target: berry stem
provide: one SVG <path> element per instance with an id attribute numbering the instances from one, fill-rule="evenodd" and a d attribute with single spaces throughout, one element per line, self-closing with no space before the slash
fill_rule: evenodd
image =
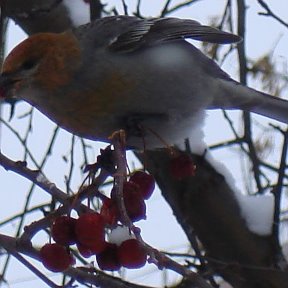
<path id="1" fill-rule="evenodd" d="M 133 231 L 134 230 L 134 226 L 127 213 L 124 201 L 123 192 L 123 185 L 126 180 L 127 176 L 126 166 L 127 168 L 126 151 L 126 134 L 124 130 L 120 130 L 112 133 L 111 140 L 114 148 L 115 154 L 115 160 L 117 168 L 114 177 L 114 186 L 117 205 L 119 210 L 120 218 L 121 223 L 126 226 Z"/>

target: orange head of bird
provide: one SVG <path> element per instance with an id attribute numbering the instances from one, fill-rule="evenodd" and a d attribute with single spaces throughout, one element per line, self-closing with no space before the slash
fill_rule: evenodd
<path id="1" fill-rule="evenodd" d="M 7 100 L 14 98 L 28 100 L 38 94 L 40 95 L 39 91 L 50 91 L 68 83 L 79 60 L 80 51 L 76 40 L 70 32 L 66 32 L 61 34 L 51 33 L 41 33 L 33 35 L 15 47 L 7 57 L 4 62 L 0 78 L 0 98 Z"/>

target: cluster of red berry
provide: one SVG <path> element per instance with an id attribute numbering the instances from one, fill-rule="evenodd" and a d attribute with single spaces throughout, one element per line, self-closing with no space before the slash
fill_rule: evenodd
<path id="1" fill-rule="evenodd" d="M 155 181 L 153 176 L 141 171 L 137 171 L 131 175 L 129 181 L 124 182 L 123 189 L 123 198 L 127 214 L 132 222 L 135 222 L 146 218 L 146 207 L 145 200 L 149 199 L 154 191 L 155 185 Z M 116 224 L 120 217 L 118 208 L 117 201 L 114 188 L 111 192 L 110 198 L 104 199 L 100 214 L 104 217 L 105 221 L 109 224 L 112 225 Z"/>
<path id="2" fill-rule="evenodd" d="M 139 268 L 145 265 L 147 256 L 145 248 L 133 235 L 118 245 L 114 243 L 110 243 L 105 240 L 105 228 L 112 230 L 119 227 L 120 214 L 116 200 L 114 189 L 112 189 L 110 198 L 106 197 L 104 198 L 100 213 L 94 212 L 89 212 L 81 214 L 78 219 L 73 218 L 69 216 L 60 216 L 55 219 L 51 228 L 51 235 L 55 243 L 45 244 L 40 251 L 40 257 L 43 264 L 47 269 L 56 272 L 61 272 L 76 263 L 70 251 L 69 246 L 75 244 L 80 254 L 84 257 L 89 257 L 95 254 L 99 268 L 105 270 L 113 271 L 118 270 L 122 267 L 131 268 Z M 123 198 L 127 214 L 133 222 L 146 218 L 146 206 L 144 200 L 147 200 L 152 194 L 155 187 L 155 181 L 153 176 L 141 171 L 136 171 L 123 186 Z"/>

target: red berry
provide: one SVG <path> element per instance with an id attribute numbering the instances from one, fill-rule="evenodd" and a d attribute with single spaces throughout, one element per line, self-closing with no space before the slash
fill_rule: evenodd
<path id="1" fill-rule="evenodd" d="M 54 272 L 61 272 L 65 270 L 71 265 L 72 265 L 76 262 L 75 261 L 73 257 L 65 247 L 56 243 L 52 244 L 46 244 L 41 248 L 40 253 L 40 258 L 42 262 L 43 265 L 48 269 Z"/>
<path id="2" fill-rule="evenodd" d="M 60 216 L 55 219 L 52 225 L 51 230 L 51 235 L 55 242 L 62 245 L 67 246 L 74 244 L 75 244 L 76 241 L 75 230 L 76 219 L 68 216 Z"/>
<path id="3" fill-rule="evenodd" d="M 100 212 L 100 214 L 102 217 L 105 223 L 109 225 L 115 225 L 117 222 L 119 218 L 119 215 L 116 202 L 109 198 L 106 198 L 103 202 Z"/>
<path id="4" fill-rule="evenodd" d="M 142 171 L 135 171 L 131 176 L 129 182 L 132 182 L 138 185 L 139 186 L 139 190 L 143 197 L 146 200 L 150 198 L 155 188 L 155 180 L 153 176 Z"/>
<path id="5" fill-rule="evenodd" d="M 170 172 L 173 177 L 177 180 L 181 180 L 187 177 L 190 177 L 195 175 L 195 171 L 196 167 L 190 156 L 186 154 L 182 154 L 172 159 L 170 163 Z"/>
<path id="6" fill-rule="evenodd" d="M 107 243 L 107 245 L 105 249 L 100 253 L 96 255 L 96 258 L 99 268 L 103 270 L 114 271 L 116 271 L 120 269 L 121 267 L 121 265 L 118 258 L 117 249 L 118 248 L 117 245 L 111 243 Z"/>
<path id="7" fill-rule="evenodd" d="M 147 258 L 147 254 L 144 248 L 141 244 L 137 239 L 130 239 L 121 243 L 121 244 L 118 248 L 118 255 L 121 265 L 127 268 L 139 268 L 145 265 Z"/>
<path id="8" fill-rule="evenodd" d="M 77 248 L 80 254 L 81 255 L 85 258 L 88 258 L 95 254 L 91 249 L 85 246 L 80 243 L 75 244 L 77 245 Z"/>
<path id="9" fill-rule="evenodd" d="M 98 253 L 102 251 L 106 247 L 105 238 L 104 227 L 104 223 L 103 219 L 101 215 L 97 213 L 92 213 L 88 212 L 90 213 L 85 213 L 80 216 L 76 221 L 75 230 L 77 241 L 85 247 L 91 249 L 94 253 Z"/>
<path id="10" fill-rule="evenodd" d="M 125 182 L 123 186 L 123 194 L 124 202 L 126 209 L 128 215 L 130 219 L 134 222 L 138 221 L 142 219 L 146 219 L 146 207 L 143 196 L 142 195 L 139 191 L 139 189 L 138 185 L 132 182 Z M 111 192 L 111 197 L 112 201 L 116 201 L 116 197 L 114 188 Z"/>

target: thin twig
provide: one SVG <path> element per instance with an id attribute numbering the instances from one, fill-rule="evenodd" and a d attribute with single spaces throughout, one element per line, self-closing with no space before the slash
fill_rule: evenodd
<path id="1" fill-rule="evenodd" d="M 160 17 L 163 17 L 167 14 L 168 8 L 172 0 L 167 0 L 160 14 Z"/>
<path id="2" fill-rule="evenodd" d="M 237 0 L 238 10 L 238 34 L 243 40 L 237 47 L 238 51 L 240 74 L 240 82 L 245 85 L 247 84 L 247 60 L 245 48 L 245 36 L 246 14 L 246 5 L 245 0 Z M 260 177 L 261 172 L 259 166 L 259 161 L 254 144 L 252 138 L 253 138 L 252 133 L 251 125 L 252 125 L 251 121 L 251 117 L 249 112 L 244 111 L 243 113 L 244 131 L 244 135 L 245 141 L 248 145 L 250 153 L 249 153 L 253 169 L 254 177 L 259 193 L 263 193 L 263 188 L 261 184 Z"/>
<path id="3" fill-rule="evenodd" d="M 142 19 L 144 18 L 141 13 L 141 7 L 140 9 L 141 5 L 141 0 L 138 0 L 137 3 L 136 8 L 136 12 L 133 13 L 133 15 L 139 18 L 143 18 Z"/>
<path id="4" fill-rule="evenodd" d="M 90 6 L 90 20 L 91 22 L 95 20 L 96 19 L 97 19 L 101 18 L 101 14 L 104 6 L 101 2 L 100 0 L 90 0 L 89 4 Z"/>
<path id="5" fill-rule="evenodd" d="M 24 212 L 19 213 L 5 220 L 1 221 L 0 226 L 0 227 L 5 225 L 16 220 L 18 219 L 16 218 L 21 218 L 25 215 L 23 214 L 31 213 L 35 211 L 39 211 L 40 209 L 40 211 L 45 208 L 48 207 L 49 207 L 50 203 L 45 203 L 47 204 L 41 204 L 31 208 L 28 210 Z"/>
<path id="6" fill-rule="evenodd" d="M 25 146 L 25 142 L 20 135 L 10 124 L 0 117 L 0 122 L 10 130 L 19 141 L 23 146 L 24 148 Z M 34 157 L 32 153 L 29 149 L 26 148 L 25 150 L 26 152 L 29 156 L 31 160 L 37 169 L 40 169 L 40 165 L 38 164 L 36 159 Z"/>
<path id="7" fill-rule="evenodd" d="M 23 138 L 24 154 L 23 160 L 24 159 L 26 162 L 27 158 L 28 152 L 27 154 L 28 147 L 27 143 L 28 141 L 29 135 L 32 131 L 33 114 L 34 109 L 32 106 L 29 115 L 28 113 L 29 117 L 28 126 L 27 125 L 26 131 Z"/>
<path id="8" fill-rule="evenodd" d="M 125 1 L 126 0 L 121 0 L 122 2 L 123 9 L 124 13 L 124 15 L 128 15 L 128 6 Z"/>
<path id="9" fill-rule="evenodd" d="M 273 230 L 273 232 L 272 233 L 275 245 L 280 249 L 279 234 L 280 216 L 281 206 L 281 202 L 283 190 L 283 185 L 285 173 L 287 167 L 286 162 L 288 146 L 288 128 L 286 131 L 282 131 L 283 136 L 284 138 L 281 156 L 281 159 L 278 171 L 278 176 L 277 183 L 275 187 L 272 192 L 273 192 L 275 201 L 274 208 Z"/>
<path id="10" fill-rule="evenodd" d="M 199 1 L 203 1 L 201 0 L 189 0 L 185 1 L 174 6 L 165 12 L 165 14 L 163 14 L 163 10 L 161 14 L 163 16 L 161 17 L 167 16 L 172 13 L 176 12 L 178 10 L 195 3 Z"/>
<path id="11" fill-rule="evenodd" d="M 67 194 L 69 194 L 71 193 L 71 189 L 70 185 L 72 180 L 72 178 L 74 167 L 74 153 L 75 139 L 75 135 L 72 135 L 71 143 L 70 156 L 70 166 L 69 170 L 68 175 L 66 178 L 66 190 Z"/>
<path id="12" fill-rule="evenodd" d="M 276 20 L 287 28 L 288 28 L 288 24 L 275 14 L 263 0 L 258 0 L 258 3 L 267 11 L 265 12 L 259 12 L 258 14 L 260 15 L 274 18 Z"/>
<path id="13" fill-rule="evenodd" d="M 83 154 L 82 154 L 84 159 L 84 163 L 81 165 L 81 169 L 82 168 L 88 165 L 88 160 L 87 149 L 92 147 L 90 146 L 85 143 L 85 139 L 84 138 L 80 138 L 81 145 Z"/>
<path id="14" fill-rule="evenodd" d="M 52 196 L 56 200 L 63 204 L 70 204 L 74 196 L 70 197 L 65 193 L 58 188 L 55 184 L 51 182 L 42 174 L 38 171 L 32 170 L 27 167 L 21 162 L 15 162 L 5 156 L 0 152 L 0 166 L 6 169 L 14 172 L 20 175 L 29 180 Z M 108 176 L 108 173 L 103 172 L 96 178 L 90 186 L 88 186 L 80 193 L 79 198 L 81 201 L 87 197 L 91 196 L 91 193 L 96 192 L 98 188 L 105 180 Z"/>

